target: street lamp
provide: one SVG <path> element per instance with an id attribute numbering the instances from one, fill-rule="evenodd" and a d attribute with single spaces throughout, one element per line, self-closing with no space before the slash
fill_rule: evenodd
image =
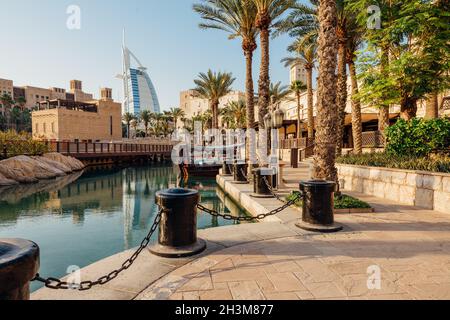
<path id="1" fill-rule="evenodd" d="M 273 121 L 272 126 L 273 128 L 278 129 L 282 128 L 284 119 L 284 113 L 281 109 L 277 109 L 274 113 L 273 117 Z"/>
<path id="2" fill-rule="evenodd" d="M 264 116 L 264 121 L 265 127 L 267 130 L 271 129 L 272 125 L 272 116 L 270 112 L 268 113 Z"/>

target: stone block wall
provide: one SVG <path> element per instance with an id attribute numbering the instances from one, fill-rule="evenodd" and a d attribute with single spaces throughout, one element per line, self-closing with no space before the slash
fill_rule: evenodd
<path id="1" fill-rule="evenodd" d="M 450 213 L 450 174 L 445 174 L 417 171 L 404 170 L 361 166 L 345 165 L 338 164 L 339 176 L 343 189 L 362 193 L 398 202 L 403 204 L 446 213 Z"/>

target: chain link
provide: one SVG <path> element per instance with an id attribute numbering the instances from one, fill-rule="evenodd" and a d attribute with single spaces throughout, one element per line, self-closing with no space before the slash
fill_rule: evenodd
<path id="1" fill-rule="evenodd" d="M 263 176 L 263 180 L 267 187 L 270 193 L 278 200 L 283 203 L 286 203 L 286 201 L 280 196 L 276 193 L 271 185 L 267 179 L 267 177 L 265 176 Z"/>
<path id="2" fill-rule="evenodd" d="M 265 214 L 261 214 L 255 217 L 239 217 L 233 216 L 229 214 L 220 213 L 214 210 L 207 208 L 199 203 L 197 206 L 198 209 L 215 217 L 220 217 L 224 219 L 229 221 L 248 222 L 253 222 L 257 221 L 262 220 L 270 216 L 273 216 L 283 211 L 296 203 L 300 198 L 299 194 L 296 198 L 291 200 L 292 201 L 287 202 L 282 206 Z"/>
<path id="3" fill-rule="evenodd" d="M 108 283 L 119 276 L 122 272 L 130 268 L 137 259 L 141 253 L 149 244 L 154 233 L 157 229 L 161 221 L 162 215 L 165 210 L 161 209 L 156 217 L 148 234 L 141 243 L 140 247 L 136 250 L 130 258 L 125 261 L 119 269 L 114 270 L 108 274 L 99 278 L 94 281 L 84 281 L 79 284 L 75 284 L 66 282 L 56 278 L 51 277 L 47 278 L 42 278 L 38 273 L 32 281 L 42 282 L 47 288 L 57 290 L 65 290 L 72 289 L 80 291 L 86 291 L 91 289 L 95 286 L 100 285 L 104 285 Z"/>

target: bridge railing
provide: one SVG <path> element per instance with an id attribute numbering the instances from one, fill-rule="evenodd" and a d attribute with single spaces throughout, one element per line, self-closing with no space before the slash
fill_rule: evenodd
<path id="1" fill-rule="evenodd" d="M 172 151 L 173 145 L 147 144 L 116 143 L 78 142 L 69 142 L 49 141 L 45 141 L 51 151 L 69 155 L 72 154 L 127 154 L 134 153 L 138 154 L 153 153 L 168 153 Z"/>

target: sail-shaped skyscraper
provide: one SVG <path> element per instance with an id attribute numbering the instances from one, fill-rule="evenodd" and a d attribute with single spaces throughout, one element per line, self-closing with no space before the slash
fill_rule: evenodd
<path id="1" fill-rule="evenodd" d="M 148 110 L 155 113 L 160 113 L 160 107 L 158 97 L 154 86 L 147 72 L 147 68 L 143 66 L 134 54 L 127 48 L 125 41 L 125 32 L 124 32 L 122 49 L 123 63 L 122 75 L 118 76 L 123 80 L 124 97 L 122 110 L 122 114 L 129 113 L 136 115 L 140 114 L 143 110 Z"/>

